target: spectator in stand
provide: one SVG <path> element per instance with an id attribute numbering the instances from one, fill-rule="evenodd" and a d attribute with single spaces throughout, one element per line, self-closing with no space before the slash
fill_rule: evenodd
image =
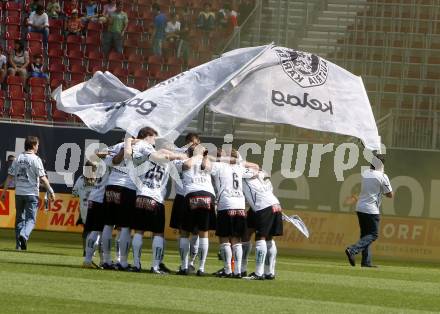
<path id="1" fill-rule="evenodd" d="M 60 15 L 61 11 L 61 9 L 60 5 L 57 0 L 50 0 L 46 6 L 48 17 L 52 19 L 58 19 Z"/>
<path id="2" fill-rule="evenodd" d="M 78 13 L 78 1 L 76 0 L 72 0 L 71 2 L 64 5 L 64 13 L 67 19 L 68 18 L 72 15 L 72 13 L 75 9 Z"/>
<path id="3" fill-rule="evenodd" d="M 244 21 L 245 21 L 252 11 L 254 7 L 254 5 L 251 0 L 242 0 L 239 6 L 239 24 L 242 25 Z"/>
<path id="4" fill-rule="evenodd" d="M 107 23 L 109 16 L 116 11 L 116 0 L 109 0 L 108 3 L 103 6 L 102 18 L 101 22 L 103 23 Z"/>
<path id="5" fill-rule="evenodd" d="M 153 3 L 153 10 L 155 11 L 156 15 L 154 19 L 153 43 L 153 51 L 154 55 L 161 56 L 162 54 L 162 43 L 165 38 L 165 31 L 167 23 L 167 20 L 165 14 L 161 12 L 160 7 L 157 3 Z"/>
<path id="6" fill-rule="evenodd" d="M 103 52 L 106 58 L 107 58 L 112 47 L 116 52 L 121 53 L 123 52 L 123 37 L 125 32 L 128 25 L 128 18 L 126 13 L 122 9 L 122 3 L 118 2 L 116 5 L 116 10 L 109 16 L 108 21 L 108 27 L 107 31 L 103 35 Z"/>
<path id="7" fill-rule="evenodd" d="M 47 46 L 47 42 L 49 33 L 49 22 L 47 12 L 46 14 L 43 5 L 39 5 L 36 10 L 36 11 L 31 13 L 28 20 L 29 32 L 33 32 L 40 33 L 43 35 L 43 43 L 45 47 Z"/>
<path id="8" fill-rule="evenodd" d="M 41 54 L 37 54 L 33 56 L 33 62 L 31 63 L 30 70 L 30 77 L 45 78 L 48 82 L 49 84 L 49 77 L 46 71 L 43 61 L 43 57 Z"/>
<path id="9" fill-rule="evenodd" d="M 82 35 L 83 26 L 82 21 L 80 17 L 78 17 L 78 12 L 77 10 L 73 10 L 70 18 L 68 18 L 66 25 L 66 36 L 69 35 Z"/>
<path id="10" fill-rule="evenodd" d="M 210 32 L 214 29 L 215 25 L 215 13 L 212 11 L 211 6 L 208 2 L 204 4 L 204 8 L 199 14 L 197 20 L 197 27 L 203 31 L 202 41 L 203 45 L 207 46 L 208 44 Z"/>
<path id="11" fill-rule="evenodd" d="M 237 16 L 237 12 L 231 9 L 230 5 L 229 4 L 225 4 L 222 9 L 219 10 L 218 15 L 218 23 L 221 27 L 225 28 L 234 27 L 238 26 Z"/>
<path id="12" fill-rule="evenodd" d="M 35 12 L 38 6 L 43 4 L 39 1 L 41 0 L 33 0 L 29 5 L 29 11 L 30 13 Z"/>
<path id="13" fill-rule="evenodd" d="M 5 79 L 7 71 L 7 58 L 5 54 L 3 54 L 3 48 L 0 44 L 0 88 L 3 83 Z"/>
<path id="14" fill-rule="evenodd" d="M 98 15 L 97 8 L 97 4 L 95 0 L 89 0 L 86 6 L 85 5 L 86 15 L 81 19 L 83 24 L 86 25 L 90 21 L 94 22 L 98 21 Z"/>
<path id="15" fill-rule="evenodd" d="M 27 77 L 27 68 L 29 64 L 29 56 L 28 52 L 24 48 L 24 43 L 17 39 L 14 43 L 14 48 L 10 50 L 9 57 L 9 65 L 8 74 L 13 76 L 18 75 L 23 79 L 23 85 L 25 85 Z"/>
<path id="16" fill-rule="evenodd" d="M 166 38 L 169 42 L 173 43 L 178 41 L 180 36 L 179 36 L 181 25 L 182 24 L 178 21 L 178 17 L 175 13 L 171 13 L 171 20 L 167 22 L 166 29 L 165 27 Z"/>
<path id="17" fill-rule="evenodd" d="M 184 63 L 185 68 L 188 64 L 188 61 L 190 53 L 190 47 L 189 36 L 190 30 L 188 24 L 184 23 L 182 27 L 180 33 L 180 38 L 177 50 L 177 56 L 178 58 L 182 57 L 184 62 Z"/>

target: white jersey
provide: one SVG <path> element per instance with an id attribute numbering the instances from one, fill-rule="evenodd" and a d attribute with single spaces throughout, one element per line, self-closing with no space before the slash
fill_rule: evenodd
<path id="1" fill-rule="evenodd" d="M 217 210 L 240 209 L 245 209 L 245 200 L 242 189 L 242 179 L 254 176 L 254 173 L 239 164 L 231 164 L 220 162 L 214 162 L 212 165 L 212 176 L 213 174 L 218 196 L 217 194 L 218 205 Z"/>
<path id="2" fill-rule="evenodd" d="M 139 177 L 142 183 L 141 188 L 137 190 L 137 196 L 146 196 L 151 198 L 158 202 L 163 204 L 166 196 L 167 188 L 167 184 L 169 177 L 171 164 L 169 163 L 165 164 L 157 163 L 150 161 L 152 167 L 143 175 Z"/>
<path id="3" fill-rule="evenodd" d="M 166 194 L 168 178 L 169 178 L 171 164 L 168 163 L 164 164 L 156 162 L 150 160 L 150 156 L 156 151 L 152 145 L 144 141 L 140 141 L 133 146 L 133 161 L 135 165 L 139 165 L 145 162 L 149 162 L 149 167 L 145 174 L 138 176 L 142 184 L 137 190 L 137 196 L 146 196 L 151 198 L 158 202 L 163 204 Z"/>
<path id="4" fill-rule="evenodd" d="M 8 170 L 8 175 L 14 176 L 15 182 L 15 195 L 30 195 L 39 196 L 39 189 L 40 177 L 45 176 L 44 168 L 41 160 L 38 156 L 33 153 L 24 152 L 19 155 L 13 162 L 11 166 Z"/>
<path id="5" fill-rule="evenodd" d="M 392 188 L 389 179 L 387 175 L 380 171 L 370 169 L 365 171 L 362 175 L 362 179 L 361 190 L 358 201 L 356 211 L 371 214 L 379 214 L 382 197 L 382 195 L 388 193 L 392 192 Z"/>
<path id="6" fill-rule="evenodd" d="M 112 169 L 111 164 L 112 166 L 112 159 L 114 155 L 113 154 L 109 154 L 103 160 L 106 165 L 105 172 L 100 178 L 98 178 L 96 183 L 92 191 L 90 192 L 88 200 L 91 201 L 98 203 L 103 203 L 104 201 L 105 193 L 105 189 L 108 184 L 108 182 Z"/>
<path id="7" fill-rule="evenodd" d="M 183 184 L 183 173 L 181 170 L 181 168 L 178 168 L 177 167 L 180 178 L 182 184 L 180 186 L 177 182 L 175 185 L 175 189 L 176 195 L 185 195 L 185 192 Z M 188 148 L 187 147 L 184 147 L 176 149 L 176 153 L 177 152 L 185 154 L 187 152 Z"/>
<path id="8" fill-rule="evenodd" d="M 109 178 L 108 181 L 108 185 L 112 185 L 124 187 L 132 190 L 136 190 L 136 186 L 135 184 L 128 174 L 116 168 L 116 167 L 120 166 L 121 167 L 125 167 L 126 165 L 125 161 L 123 160 L 120 164 L 116 165 L 114 165 Z M 124 149 L 124 143 L 123 142 L 113 146 L 116 153 L 117 154 L 122 149 Z"/>
<path id="9" fill-rule="evenodd" d="M 243 190 L 246 200 L 250 206 L 252 210 L 257 211 L 264 209 L 271 206 L 279 204 L 279 200 L 273 193 L 273 186 L 268 178 L 264 179 L 259 177 L 243 179 Z"/>
<path id="10" fill-rule="evenodd" d="M 202 159 L 198 159 L 200 160 L 195 160 L 191 168 L 186 170 L 182 171 L 183 174 L 184 196 L 188 194 L 193 192 L 204 191 L 208 192 L 215 196 L 215 192 L 212 184 L 211 173 L 205 170 L 201 170 Z"/>
<path id="11" fill-rule="evenodd" d="M 72 190 L 72 194 L 80 199 L 80 212 L 82 221 L 85 223 L 87 215 L 88 203 L 88 201 L 89 195 L 94 188 L 94 185 L 88 184 L 87 185 L 86 179 L 82 174 L 76 181 Z"/>

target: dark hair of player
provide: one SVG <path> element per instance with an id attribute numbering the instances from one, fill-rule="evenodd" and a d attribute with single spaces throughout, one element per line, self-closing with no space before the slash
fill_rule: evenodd
<path id="1" fill-rule="evenodd" d="M 144 139 L 149 136 L 158 136 L 158 135 L 157 131 L 150 127 L 145 127 L 141 129 L 140 129 L 138 133 L 137 139 Z"/>
<path id="2" fill-rule="evenodd" d="M 378 154 L 374 156 L 379 160 L 380 160 L 383 165 L 385 164 L 385 155 L 383 154 Z M 370 168 L 374 170 L 376 169 L 374 165 L 372 164 L 370 164 Z M 373 158 L 374 160 L 374 157 Z"/>
<path id="3" fill-rule="evenodd" d="M 34 136 L 27 136 L 25 140 L 25 151 L 33 149 L 34 146 L 39 143 L 39 141 L 38 137 Z"/>
<path id="4" fill-rule="evenodd" d="M 198 134 L 196 133 L 188 133 L 185 138 L 185 141 L 187 144 L 193 142 L 195 139 L 198 142 L 200 142 L 200 138 Z"/>

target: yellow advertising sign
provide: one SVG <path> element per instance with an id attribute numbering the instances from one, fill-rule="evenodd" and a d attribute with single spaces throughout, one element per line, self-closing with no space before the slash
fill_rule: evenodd
<path id="1" fill-rule="evenodd" d="M 279 247 L 326 253 L 338 253 L 342 256 L 346 246 L 356 242 L 359 237 L 359 230 L 357 218 L 355 213 L 339 213 L 329 212 L 284 210 L 287 215 L 296 214 L 300 216 L 310 231 L 310 238 L 306 239 L 295 227 L 288 223 L 284 222 L 284 235 L 276 239 Z M 411 260 L 440 260 L 440 219 L 409 218 L 390 216 L 381 217 L 379 238 L 373 245 L 374 256 L 391 257 L 401 257 Z M 69 194 L 57 194 L 55 201 L 51 203 L 46 212 L 43 200 L 44 194 L 40 194 L 40 201 L 36 229 L 43 230 L 77 232 L 82 232 L 82 227 L 74 226 L 79 216 L 79 199 L 75 198 Z M 0 228 L 13 228 L 15 219 L 15 208 L 14 191 L 9 191 L 5 203 L 0 203 Z M 168 227 L 168 223 L 166 223 L 165 238 L 170 239 L 176 239 L 178 235 L 176 231 Z M 166 211 L 166 221 L 170 219 L 172 201 L 167 201 L 165 205 Z M 214 232 L 210 232 L 211 241 L 216 241 Z"/>

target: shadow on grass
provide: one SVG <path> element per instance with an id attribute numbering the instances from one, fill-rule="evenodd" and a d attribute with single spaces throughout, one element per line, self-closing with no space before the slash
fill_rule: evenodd
<path id="1" fill-rule="evenodd" d="M 65 268 L 82 269 L 81 265 L 60 264 L 46 263 L 27 262 L 21 261 L 2 261 L 0 258 L 0 263 L 8 264 L 21 265 L 40 266 L 62 267 Z"/>
<path id="2" fill-rule="evenodd" d="M 14 249 L 2 248 L 1 250 L 0 248 L 0 252 L 7 252 L 21 254 L 30 254 L 49 255 L 53 255 L 66 256 L 70 256 L 67 254 L 65 254 L 57 252 L 52 252 L 34 251 L 29 250 L 23 251 L 22 251 Z"/>

